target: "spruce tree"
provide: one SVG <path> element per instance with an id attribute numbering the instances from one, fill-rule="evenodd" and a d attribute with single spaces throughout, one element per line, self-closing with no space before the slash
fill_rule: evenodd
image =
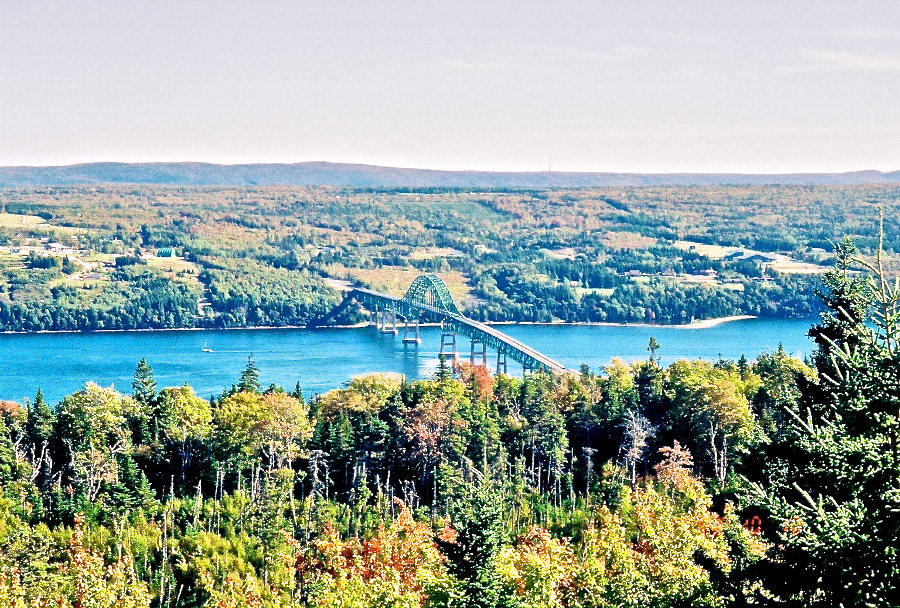
<path id="1" fill-rule="evenodd" d="M 26 434 L 29 442 L 39 451 L 44 442 L 49 442 L 52 434 L 55 417 L 53 412 L 46 402 L 41 389 L 39 388 L 33 402 L 29 407 L 28 418 L 26 424 Z"/>
<path id="2" fill-rule="evenodd" d="M 304 398 L 300 382 L 297 381 L 294 391 L 289 394 L 303 404 Z"/>
<path id="3" fill-rule="evenodd" d="M 133 398 L 147 408 L 152 404 L 157 392 L 157 386 L 152 368 L 147 362 L 145 358 L 142 358 L 136 367 L 132 384 L 133 392 Z"/>
<path id="4" fill-rule="evenodd" d="M 464 587 L 463 607 L 468 608 L 494 608 L 501 605 L 501 580 L 497 565 L 497 559 L 504 542 L 504 508 L 501 494 L 488 479 L 483 479 L 477 487 L 469 486 L 467 495 L 451 499 L 448 505 L 451 526 L 457 532 L 454 542 L 438 539 L 438 544 L 448 561 L 448 571 L 460 580 Z"/>
<path id="5" fill-rule="evenodd" d="M 850 274 L 853 244 L 845 240 L 836 251 L 836 267 L 822 278 L 828 290 L 822 296 L 828 310 L 810 333 L 820 346 L 814 357 L 819 377 L 819 384 L 807 383 L 797 404 L 785 405 L 786 418 L 790 420 L 781 438 L 766 447 L 764 481 L 753 486 L 756 504 L 769 516 L 764 529 L 773 541 L 773 559 L 760 562 L 758 577 L 765 581 L 768 599 L 791 605 L 816 606 L 895 606 L 900 576 L 897 548 L 900 544 L 900 455 L 897 441 L 900 425 L 900 298 L 896 284 L 887 281 L 880 266 L 867 265 L 873 274 L 863 279 Z"/>
<path id="6" fill-rule="evenodd" d="M 262 387 L 259 378 L 259 370 L 250 354 L 248 358 L 247 364 L 241 375 L 240 380 L 237 386 L 239 392 L 250 392 L 260 394 Z"/>
<path id="7" fill-rule="evenodd" d="M 157 385 L 152 368 L 143 357 L 136 367 L 132 384 L 133 396 L 138 405 L 137 411 L 129 416 L 129 422 L 133 435 L 134 444 L 151 443 L 159 439 L 159 422 L 157 412 L 155 411 L 157 395 Z"/>

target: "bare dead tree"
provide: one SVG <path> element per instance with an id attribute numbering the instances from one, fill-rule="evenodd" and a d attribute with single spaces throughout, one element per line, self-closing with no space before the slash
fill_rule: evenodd
<path id="1" fill-rule="evenodd" d="M 625 436 L 621 452 L 623 456 L 623 467 L 630 472 L 632 486 L 636 481 L 636 466 L 638 462 L 644 462 L 647 454 L 648 440 L 655 435 L 656 429 L 648 419 L 639 413 L 630 411 L 624 422 Z"/>

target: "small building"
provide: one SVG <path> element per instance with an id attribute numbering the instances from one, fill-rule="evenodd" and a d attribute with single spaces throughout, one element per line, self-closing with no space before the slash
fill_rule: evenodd
<path id="1" fill-rule="evenodd" d="M 674 269 L 672 268 L 667 268 L 661 272 L 659 276 L 666 277 L 675 277 L 676 273 Z"/>
<path id="2" fill-rule="evenodd" d="M 75 252 L 74 248 L 59 243 L 53 242 L 48 242 L 46 248 L 53 254 L 70 254 Z"/>
<path id="3" fill-rule="evenodd" d="M 174 249 L 170 247 L 165 247 L 157 250 L 156 256 L 160 258 L 172 258 L 176 257 Z"/>

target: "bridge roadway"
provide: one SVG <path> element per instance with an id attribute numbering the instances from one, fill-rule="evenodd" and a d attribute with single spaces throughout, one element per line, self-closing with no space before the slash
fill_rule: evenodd
<path id="1" fill-rule="evenodd" d="M 443 318 L 442 327 L 463 335 L 478 343 L 481 343 L 522 364 L 524 368 L 532 370 L 540 369 L 556 374 L 561 374 L 567 371 L 564 366 L 530 347 L 485 324 L 472 320 L 452 310 L 423 302 L 411 301 L 408 297 L 400 298 L 365 288 L 355 287 L 349 292 L 350 296 L 362 304 L 372 306 L 403 316 L 405 319 L 414 318 L 418 319 L 422 312 L 429 313 L 437 318 Z"/>

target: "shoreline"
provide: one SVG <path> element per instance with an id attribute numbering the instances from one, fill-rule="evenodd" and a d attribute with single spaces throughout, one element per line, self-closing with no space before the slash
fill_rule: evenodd
<path id="1" fill-rule="evenodd" d="M 187 327 L 181 328 L 147 328 L 125 329 L 102 329 L 89 331 L 73 330 L 44 330 L 33 332 L 1 331 L 0 335 L 80 334 L 142 332 L 196 331 L 201 332 L 267 330 L 291 330 L 302 329 L 306 330 L 357 329 L 370 327 L 371 323 L 367 322 L 353 325 L 338 325 L 311 327 L 307 326 L 254 326 L 219 328 Z M 483 323 L 489 326 L 523 325 L 562 326 L 638 327 L 643 328 L 686 329 L 703 329 L 712 328 L 725 323 L 759 318 L 752 315 L 738 315 L 695 321 L 693 323 L 676 325 L 639 323 L 586 322 L 568 323 L 562 321 L 546 322 L 527 322 L 505 321 Z M 419 327 L 438 327 L 441 323 L 421 323 Z M 402 325 L 398 324 L 398 330 L 402 329 Z"/>

